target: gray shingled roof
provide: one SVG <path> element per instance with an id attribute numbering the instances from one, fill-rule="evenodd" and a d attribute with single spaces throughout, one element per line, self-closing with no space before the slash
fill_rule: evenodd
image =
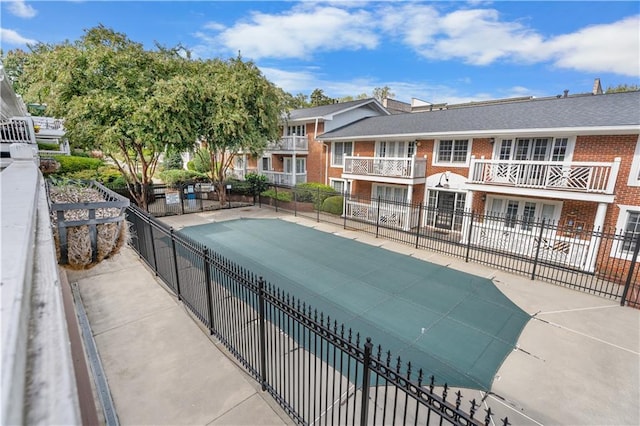
<path id="1" fill-rule="evenodd" d="M 615 126 L 640 126 L 640 91 L 602 95 L 580 96 L 552 99 L 547 98 L 522 102 L 480 106 L 430 112 L 412 113 L 367 118 L 323 134 L 318 139 L 330 140 L 336 138 L 367 137 L 391 135 L 410 135 L 464 132 L 483 132 L 516 129 L 540 129 Z"/>
<path id="2" fill-rule="evenodd" d="M 324 117 L 341 111 L 347 109 L 370 103 L 375 100 L 372 98 L 365 99 L 345 102 L 344 102 L 320 106 L 316 107 L 293 110 L 289 112 L 288 120 L 301 120 L 305 119 L 307 120 Z"/>

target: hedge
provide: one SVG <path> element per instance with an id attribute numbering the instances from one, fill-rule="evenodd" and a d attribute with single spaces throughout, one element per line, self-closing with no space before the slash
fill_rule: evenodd
<path id="1" fill-rule="evenodd" d="M 96 170 L 104 164 L 102 160 L 94 158 L 81 157 L 75 156 L 57 155 L 52 157 L 60 164 L 60 169 L 57 170 L 55 174 L 60 175 L 65 175 L 83 170 Z"/>
<path id="2" fill-rule="evenodd" d="M 343 212 L 343 197 L 338 195 L 339 196 L 332 196 L 325 199 L 322 204 L 321 210 L 328 213 L 336 215 L 341 215 Z"/>

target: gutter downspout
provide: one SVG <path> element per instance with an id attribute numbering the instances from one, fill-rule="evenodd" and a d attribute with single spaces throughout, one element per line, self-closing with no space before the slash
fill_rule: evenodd
<path id="1" fill-rule="evenodd" d="M 324 142 L 323 141 L 323 145 L 325 146 L 325 180 L 324 184 L 327 185 L 328 185 L 328 181 L 329 155 L 329 147 L 328 143 Z"/>

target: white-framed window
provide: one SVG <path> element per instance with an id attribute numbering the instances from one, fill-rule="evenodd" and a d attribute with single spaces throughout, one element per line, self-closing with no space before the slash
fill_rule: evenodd
<path id="1" fill-rule="evenodd" d="M 636 146 L 628 179 L 628 186 L 640 186 L 640 136 L 636 145 Z"/>
<path id="2" fill-rule="evenodd" d="M 640 235 L 640 206 L 618 205 L 620 210 L 616 226 L 621 232 L 622 238 L 613 244 L 610 255 L 617 258 L 628 260 L 632 260 L 632 256 Z M 640 259 L 640 254 L 637 258 Z"/>
<path id="3" fill-rule="evenodd" d="M 344 156 L 351 156 L 353 151 L 353 142 L 332 142 L 331 161 L 331 166 L 336 167 L 344 167 Z"/>
<path id="4" fill-rule="evenodd" d="M 397 158 L 412 157 L 415 153 L 415 149 L 416 145 L 415 141 L 378 141 L 375 145 L 375 156 L 378 157 Z"/>
<path id="5" fill-rule="evenodd" d="M 520 138 L 505 138 L 501 139 L 496 143 L 494 148 L 493 157 L 502 160 L 529 161 L 557 161 L 559 162 L 571 160 L 575 138 L 563 137 L 554 138 L 552 137 L 522 137 Z"/>
<path id="6" fill-rule="evenodd" d="M 485 206 L 485 214 L 493 218 L 501 220 L 507 228 L 517 228 L 521 230 L 528 231 L 533 230 L 533 225 L 543 219 L 547 222 L 557 223 L 559 219 L 562 208 L 562 201 L 543 200 L 514 197 L 510 197 L 488 196 Z"/>
<path id="7" fill-rule="evenodd" d="M 343 179 L 331 178 L 330 179 L 330 186 L 337 192 L 343 194 L 347 193 L 347 195 L 350 191 L 350 186 L 349 182 Z"/>
<path id="8" fill-rule="evenodd" d="M 306 157 L 297 157 L 295 162 L 296 174 L 301 174 L 306 173 Z M 284 157 L 284 164 L 283 168 L 285 173 L 293 173 L 293 161 L 292 157 Z"/>
<path id="9" fill-rule="evenodd" d="M 406 202 L 408 195 L 408 190 L 406 186 L 396 185 L 387 185 L 373 184 L 372 193 L 373 198 L 377 199 L 379 198 L 385 201 L 402 202 Z"/>
<path id="10" fill-rule="evenodd" d="M 470 162 L 472 141 L 469 139 L 441 139 L 434 144 L 433 165 L 446 165 L 452 167 L 468 167 Z"/>
<path id="11" fill-rule="evenodd" d="M 284 136 L 290 136 L 294 135 L 299 136 L 306 136 L 306 125 L 302 124 L 300 125 L 293 125 L 287 126 L 286 131 L 286 135 Z"/>
<path id="12" fill-rule="evenodd" d="M 269 171 L 272 170 L 271 156 L 267 156 L 261 158 L 261 170 L 265 171 Z"/>

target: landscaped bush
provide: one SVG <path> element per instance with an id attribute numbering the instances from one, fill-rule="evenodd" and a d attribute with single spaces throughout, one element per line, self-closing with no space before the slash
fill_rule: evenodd
<path id="1" fill-rule="evenodd" d="M 316 207 L 320 207 L 326 198 L 336 195 L 337 193 L 332 187 L 320 183 L 310 182 L 308 183 L 303 183 L 297 184 L 295 188 L 296 192 L 296 200 L 299 202 L 312 202 Z"/>
<path id="2" fill-rule="evenodd" d="M 70 153 L 74 156 L 79 157 L 83 157 L 88 158 L 92 157 L 90 153 L 87 152 L 82 150 L 75 149 Z"/>
<path id="3" fill-rule="evenodd" d="M 195 171 L 201 173 L 208 173 L 211 171 L 210 154 L 207 149 L 201 148 L 195 154 L 192 160 L 187 163 L 187 168 L 192 171 Z"/>
<path id="4" fill-rule="evenodd" d="M 166 170 L 159 173 L 159 178 L 167 185 L 174 188 L 189 182 L 200 181 L 200 182 L 209 180 L 205 174 L 193 171 L 181 169 L 175 169 L 173 170 Z"/>
<path id="5" fill-rule="evenodd" d="M 282 202 L 291 202 L 292 200 L 292 194 L 289 192 L 278 192 L 276 198 L 276 191 L 273 189 L 269 189 L 269 190 L 262 192 L 261 196 L 270 198 L 275 199 Z"/>
<path id="6" fill-rule="evenodd" d="M 321 210 L 328 213 L 336 215 L 341 215 L 343 211 L 343 197 L 338 195 L 339 196 L 332 196 L 325 199 L 322 204 Z"/>
<path id="7" fill-rule="evenodd" d="M 238 195 L 253 195 L 251 183 L 247 181 L 242 181 L 237 179 L 229 178 L 224 182 L 225 189 L 227 185 L 231 185 L 230 193 Z"/>
<path id="8" fill-rule="evenodd" d="M 57 175 L 65 175 L 83 170 L 93 170 L 95 171 L 104 164 L 102 160 L 93 158 L 80 157 L 74 156 L 57 155 L 53 158 L 60 164 L 60 168 L 56 172 Z"/>
<path id="9" fill-rule="evenodd" d="M 77 180 L 94 180 L 110 186 L 126 186 L 126 181 L 117 167 L 107 165 L 99 167 L 96 169 L 87 169 L 65 174 L 64 177 Z"/>
<path id="10" fill-rule="evenodd" d="M 163 164 L 163 170 L 183 169 L 183 160 L 181 154 L 178 152 L 171 152 L 165 154 Z"/>
<path id="11" fill-rule="evenodd" d="M 38 142 L 37 145 L 38 145 L 38 149 L 41 150 L 57 151 L 60 149 L 58 144 L 52 143 L 46 143 Z"/>

